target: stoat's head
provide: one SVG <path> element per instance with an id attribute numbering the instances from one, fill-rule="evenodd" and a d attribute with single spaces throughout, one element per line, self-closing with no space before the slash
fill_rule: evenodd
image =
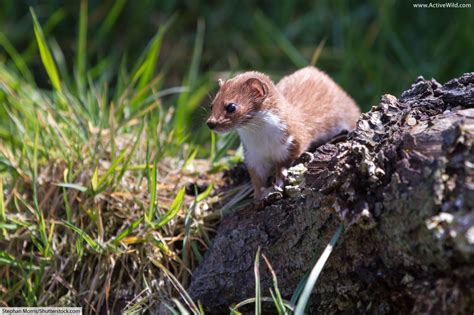
<path id="1" fill-rule="evenodd" d="M 207 122 L 208 127 L 219 133 L 224 133 L 243 126 L 251 121 L 254 114 L 258 112 L 262 107 L 269 94 L 269 89 L 273 88 L 273 83 L 266 75 L 256 72 L 246 72 L 226 81 L 219 80 L 219 84 L 220 88 L 211 104 L 211 108 L 212 112 Z"/>

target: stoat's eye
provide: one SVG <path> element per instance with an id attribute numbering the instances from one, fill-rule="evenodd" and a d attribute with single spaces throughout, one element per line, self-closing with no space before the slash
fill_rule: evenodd
<path id="1" fill-rule="evenodd" d="M 225 108 L 225 109 L 227 113 L 231 113 L 235 112 L 236 108 L 237 107 L 235 103 L 230 103 L 226 105 Z"/>

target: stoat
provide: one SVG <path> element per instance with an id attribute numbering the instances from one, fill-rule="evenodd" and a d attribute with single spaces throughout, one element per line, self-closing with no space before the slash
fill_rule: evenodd
<path id="1" fill-rule="evenodd" d="M 222 134 L 236 129 L 244 146 L 245 162 L 249 171 L 254 190 L 255 198 L 260 199 L 267 186 L 268 177 L 275 171 L 275 185 L 283 187 L 288 166 L 314 142 L 323 143 L 345 130 L 349 131 L 353 129 L 360 114 L 360 110 L 352 98 L 324 72 L 310 66 L 299 70 L 283 78 L 275 85 L 267 75 L 254 71 L 242 73 L 226 81 L 219 80 L 220 89 L 212 102 L 212 112 L 207 122 L 208 127 Z"/>

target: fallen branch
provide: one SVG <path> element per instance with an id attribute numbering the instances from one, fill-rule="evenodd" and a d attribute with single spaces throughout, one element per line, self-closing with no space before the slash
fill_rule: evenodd
<path id="1" fill-rule="evenodd" d="M 284 298 L 290 298 L 300 280 L 313 265 L 342 221 L 346 228 L 323 271 L 312 294 L 310 312 L 391 313 L 425 312 L 470 313 L 474 311 L 474 188 L 474 73 L 468 73 L 441 86 L 437 81 L 420 79 L 398 98 L 385 94 L 379 104 L 360 118 L 357 128 L 345 142 L 320 146 L 314 153 L 305 153 L 290 171 L 285 197 L 262 206 L 254 205 L 238 211 L 224 218 L 211 248 L 194 274 L 189 290 L 193 299 L 201 302 L 209 314 L 227 313 L 229 306 L 254 296 L 253 263 L 258 246 L 269 259 L 277 275 L 281 293 Z M 272 285 L 271 273 L 261 270 L 262 296 L 267 296 Z"/>

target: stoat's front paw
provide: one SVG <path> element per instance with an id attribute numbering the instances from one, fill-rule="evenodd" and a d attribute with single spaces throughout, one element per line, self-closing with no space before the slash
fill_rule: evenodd
<path id="1" fill-rule="evenodd" d="M 261 198 L 261 199 L 265 201 L 265 202 L 272 203 L 278 200 L 283 198 L 283 191 L 281 188 L 277 187 L 273 186 L 275 187 L 270 187 L 262 189 Z"/>
<path id="2" fill-rule="evenodd" d="M 285 184 L 285 181 L 288 175 L 288 171 L 286 168 L 282 168 L 277 174 L 275 180 L 275 188 L 282 190 Z"/>
<path id="3" fill-rule="evenodd" d="M 262 187 L 260 190 L 260 199 L 265 199 L 274 191 L 272 187 Z"/>

